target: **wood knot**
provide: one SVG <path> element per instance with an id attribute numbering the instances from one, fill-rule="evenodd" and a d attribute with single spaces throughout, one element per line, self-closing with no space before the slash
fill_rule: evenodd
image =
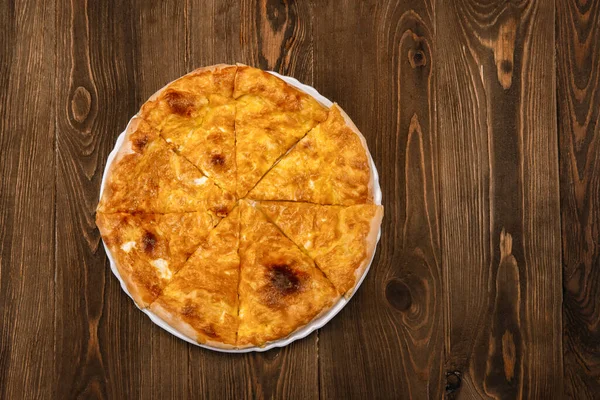
<path id="1" fill-rule="evenodd" d="M 449 371 L 447 372 L 446 373 L 446 381 L 445 390 L 447 394 L 452 394 L 456 392 L 460 389 L 461 383 L 461 375 L 460 371 Z"/>
<path id="2" fill-rule="evenodd" d="M 515 18 L 510 17 L 498 26 L 498 32 L 496 37 L 489 39 L 484 39 L 482 43 L 493 51 L 495 63 L 497 70 L 498 79 L 502 87 L 506 90 L 511 87 L 514 68 L 514 58 L 516 35 L 518 28 L 518 23 Z"/>
<path id="3" fill-rule="evenodd" d="M 513 65 L 511 61 L 509 60 L 502 60 L 500 65 L 501 67 L 502 72 L 506 74 L 511 74 L 513 70 Z"/>
<path id="4" fill-rule="evenodd" d="M 406 284 L 402 281 L 400 279 L 394 278 L 386 284 L 385 294 L 386 298 L 391 306 L 398 310 L 403 312 L 408 310 L 412 304 L 412 298 L 410 290 Z"/>
<path id="5" fill-rule="evenodd" d="M 410 64 L 412 68 L 422 67 L 426 65 L 427 63 L 427 59 L 423 50 L 418 50 L 410 49 L 408 53 L 409 61 Z"/>
<path id="6" fill-rule="evenodd" d="M 91 110 L 92 100 L 90 92 L 85 88 L 79 85 L 75 90 L 72 96 L 71 101 L 71 109 L 73 117 L 78 123 L 83 123 L 87 118 Z"/>
<path id="7" fill-rule="evenodd" d="M 297 11 L 294 2 L 275 0 L 262 0 L 258 9 L 259 36 L 261 44 L 261 51 L 259 55 L 259 60 L 261 67 L 265 68 L 276 69 L 288 63 L 288 53 L 297 41 L 303 39 L 303 34 L 296 29 L 297 23 Z"/>
<path id="8" fill-rule="evenodd" d="M 269 22 L 274 32 L 281 30 L 285 26 L 287 18 L 288 10 L 287 3 L 279 1 L 267 0 L 264 11 Z"/>

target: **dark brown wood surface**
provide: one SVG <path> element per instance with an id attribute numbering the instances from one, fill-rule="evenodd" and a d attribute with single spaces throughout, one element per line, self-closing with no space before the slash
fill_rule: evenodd
<path id="1" fill-rule="evenodd" d="M 600 393 L 600 0 L 585 2 L 557 2 L 556 38 L 558 43 L 556 55 L 557 71 L 558 126 L 560 158 L 562 235 L 564 292 L 563 307 L 563 326 L 565 393 L 571 398 L 600 398 Z"/>
<path id="2" fill-rule="evenodd" d="M 437 12 L 445 16 L 436 23 L 439 91 L 437 96 L 440 173 L 442 230 L 442 264 L 443 268 L 446 324 L 446 369 L 460 372 L 464 388 L 460 391 L 465 397 L 549 399 L 562 392 L 562 365 L 559 184 L 554 71 L 554 4 L 547 1 L 497 4 L 493 8 L 474 2 L 440 2 Z"/>
<path id="3" fill-rule="evenodd" d="M 600 399 L 600 0 L 561 0 L 495 1 L 473 0 L 317 0 L 58 1 L 1 0 L 0 25 L 0 399 L 59 398 L 164 399 L 205 398 L 400 399 L 479 398 Z M 306 338 L 281 349 L 243 355 L 221 354 L 192 346 L 163 331 L 137 310 L 110 271 L 94 219 L 103 167 L 117 137 L 145 99 L 168 82 L 199 66 L 236 61 L 294 76 L 344 107 L 365 135 L 379 171 L 385 209 L 382 237 L 369 275 L 348 306 L 326 326 Z"/>

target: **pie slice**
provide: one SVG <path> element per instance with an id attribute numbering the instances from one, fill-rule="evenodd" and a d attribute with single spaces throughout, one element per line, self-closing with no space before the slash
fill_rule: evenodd
<path id="1" fill-rule="evenodd" d="M 150 309 L 168 324 L 189 337 L 210 346 L 229 348 L 235 345 L 238 322 L 238 290 L 240 260 L 238 255 L 239 235 L 239 208 L 235 208 L 209 235 L 165 289 L 155 302 L 151 304 Z"/>
<path id="2" fill-rule="evenodd" d="M 338 105 L 334 104 L 330 110 L 327 120 L 313 129 L 286 155 L 270 170 L 249 194 L 248 198 L 259 200 L 279 200 L 300 201 L 333 205 L 345 205 L 373 203 L 373 185 L 370 168 L 370 163 L 366 150 L 366 143 L 357 128 Z"/>
<path id="3" fill-rule="evenodd" d="M 243 199 L 240 203 L 241 221 L 240 254 L 241 262 L 241 275 L 239 291 L 239 327 L 237 341 L 238 348 L 253 345 L 261 346 L 270 341 L 283 338 L 329 309 L 338 300 L 339 295 L 333 286 L 316 266 L 313 261 L 279 231 L 276 226 L 269 222 L 264 215 Z"/>
<path id="4" fill-rule="evenodd" d="M 258 69 L 240 65 L 236 72 L 234 96 L 237 101 L 235 124 L 236 137 L 237 191 L 238 197 L 243 198 L 247 193 L 283 154 L 316 125 L 327 118 L 327 109 L 310 96 L 271 74 Z"/>
<path id="5" fill-rule="evenodd" d="M 135 214 L 121 213 L 106 214 L 97 212 L 96 223 L 114 259 L 120 275 L 133 299 L 140 308 L 147 307 L 161 292 L 165 286 L 214 227 L 217 221 L 208 212 L 196 212 L 192 213 L 150 214 L 139 213 Z"/>
<path id="6" fill-rule="evenodd" d="M 374 253 L 380 225 L 383 215 L 383 206 L 370 204 L 347 206 L 327 206 L 304 203 L 284 202 L 262 202 L 259 207 L 269 219 L 282 230 L 284 234 L 306 252 L 334 285 L 340 294 L 344 294 L 349 297 L 366 269 Z"/>
<path id="7" fill-rule="evenodd" d="M 235 112 L 235 103 L 232 97 L 235 76 L 237 67 L 222 64 L 216 66 L 198 69 L 169 84 L 152 96 L 141 108 L 140 115 L 159 131 L 161 135 L 180 154 L 186 158 L 221 187 L 235 194 L 236 171 L 235 158 L 235 134 L 234 130 Z"/>
<path id="8" fill-rule="evenodd" d="M 161 213 L 205 211 L 207 210 L 217 217 L 225 217 L 233 207 L 235 200 L 233 195 L 221 189 L 210 179 L 204 175 L 186 159 L 176 154 L 149 124 L 140 118 L 134 118 L 130 124 L 124 142 L 111 166 L 101 200 L 97 210 L 104 213 L 127 212 Z"/>

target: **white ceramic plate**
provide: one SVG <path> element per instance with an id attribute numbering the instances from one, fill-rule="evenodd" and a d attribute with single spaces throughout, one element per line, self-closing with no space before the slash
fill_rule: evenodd
<path id="1" fill-rule="evenodd" d="M 292 342 L 307 336 L 317 329 L 321 328 L 335 316 L 350 300 L 342 297 L 329 311 L 286 337 L 269 343 L 262 347 L 253 347 L 241 349 L 223 349 L 201 344 L 181 333 L 169 325 L 152 312 L 146 309 L 140 309 L 156 324 L 170 333 L 181 339 L 198 346 L 215 351 L 231 353 L 262 352 L 273 348 L 286 346 Z M 321 95 L 317 90 L 310 86 L 301 83 L 294 78 L 283 76 L 274 72 L 268 71 L 272 74 L 281 78 L 291 85 L 296 87 L 312 96 L 325 106 L 330 107 L 333 103 L 328 99 Z M 108 170 L 124 140 L 126 129 L 118 138 L 114 148 L 108 157 L 101 184 L 100 198 L 104 188 Z M 374 203 L 381 205 L 382 195 L 379 184 L 378 173 L 375 165 L 370 154 L 368 154 L 370 161 L 374 184 Z M 112 272 L 120 282 L 123 290 L 131 298 L 126 286 L 121 278 L 111 253 L 103 240 L 104 247 L 107 254 Z M 357 284 L 353 294 L 357 291 L 369 270 L 373 259 L 371 259 L 363 275 Z M 377 240 L 379 241 L 381 234 L 381 228 Z"/>

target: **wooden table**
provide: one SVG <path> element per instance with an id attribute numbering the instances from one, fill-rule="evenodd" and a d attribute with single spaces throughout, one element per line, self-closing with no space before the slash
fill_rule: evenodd
<path id="1" fill-rule="evenodd" d="M 0 15 L 0 399 L 97 397 L 118 399 L 151 398 L 415 398 L 600 398 L 600 0 L 542 0 L 493 2 L 480 0 L 295 1 L 171 0 L 59 1 L 4 0 Z M 226 355 L 191 346 L 155 326 L 125 295 L 109 269 L 94 218 L 102 171 L 116 138 L 145 99 L 169 81 L 199 66 L 238 61 L 294 76 L 342 105 L 365 134 L 380 173 L 385 209 L 383 234 L 371 272 L 350 304 L 323 329 L 287 347 L 260 354 Z"/>

